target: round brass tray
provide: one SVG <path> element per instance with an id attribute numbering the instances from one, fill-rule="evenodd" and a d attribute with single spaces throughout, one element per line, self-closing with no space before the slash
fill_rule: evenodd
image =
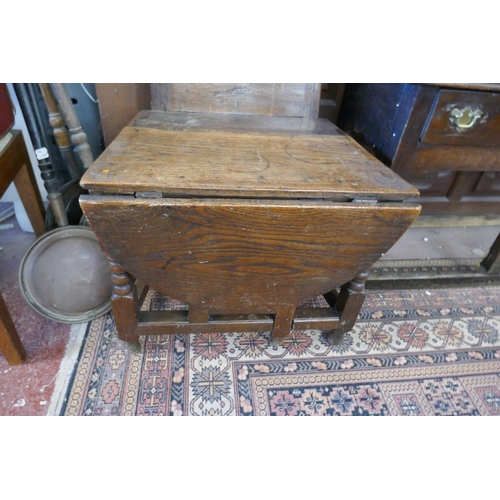
<path id="1" fill-rule="evenodd" d="M 108 261 L 105 255 L 101 252 L 97 238 L 89 227 L 79 226 L 66 226 L 46 233 L 29 247 L 21 263 L 19 274 L 20 287 L 26 301 L 40 314 L 49 319 L 66 323 L 80 323 L 89 321 L 102 315 L 109 311 L 111 307 L 112 279 Z"/>

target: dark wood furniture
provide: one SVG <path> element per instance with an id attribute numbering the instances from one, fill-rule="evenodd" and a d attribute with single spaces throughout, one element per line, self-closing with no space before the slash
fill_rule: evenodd
<path id="1" fill-rule="evenodd" d="M 216 113 L 245 115 L 318 118 L 321 85 L 317 83 L 168 83 L 166 84 L 151 84 L 152 109 L 161 111 Z"/>
<path id="2" fill-rule="evenodd" d="M 90 192 L 79 201 L 106 254 L 111 258 L 114 277 L 113 312 L 121 340 L 136 341 L 139 335 L 237 331 L 272 331 L 273 338 L 283 338 L 294 328 L 331 330 L 330 338 L 333 342 L 353 326 L 364 298 L 364 286 L 370 267 L 408 228 L 421 210 L 418 204 L 406 201 L 418 198 L 418 191 L 384 166 L 328 121 L 308 117 L 302 118 L 150 111 L 142 112 L 126 127 L 84 175 L 80 184 Z M 189 311 L 149 312 L 139 311 L 145 288 L 139 282 L 189 305 Z M 300 307 L 303 303 L 323 294 L 330 307 Z"/>
<path id="3" fill-rule="evenodd" d="M 348 84 L 346 88 L 338 124 L 395 172 L 420 190 L 423 215 L 452 215 L 500 214 L 500 84 Z"/>
<path id="4" fill-rule="evenodd" d="M 61 113 L 52 89 L 49 83 L 38 83 L 39 87 L 43 97 L 48 113 L 48 119 L 53 131 L 54 137 L 66 166 L 67 167 L 72 179 L 80 179 L 83 172 L 76 160 L 71 141 L 65 121 Z"/>
<path id="5" fill-rule="evenodd" d="M 333 123 L 337 124 L 346 84 L 344 83 L 321 83 L 321 91 L 319 107 L 319 118 L 323 118 L 327 119 Z"/>
<path id="6" fill-rule="evenodd" d="M 14 183 L 32 226 L 36 236 L 41 236 L 44 232 L 44 225 L 45 209 L 38 188 L 22 133 L 18 130 L 12 130 L 12 137 L 9 142 L 0 153 L 0 198 L 4 193 L 12 182 Z"/>
<path id="7" fill-rule="evenodd" d="M 125 126 L 142 110 L 152 110 L 219 113 L 318 118 L 320 83 L 280 83 L 276 84 L 270 83 L 220 83 L 216 84 L 186 83 L 97 83 L 96 87 L 105 143 L 107 147 Z M 337 99 L 340 103 L 340 94 L 336 91 Z"/>
<path id="8" fill-rule="evenodd" d="M 107 147 L 117 136 L 126 125 L 143 109 L 151 109 L 151 92 L 150 83 L 96 83 L 95 86 L 97 95 L 105 146 Z"/>
<path id="9" fill-rule="evenodd" d="M 15 326 L 10 315 L 5 302 L 1 294 L 0 295 L 0 353 L 2 353 L 10 365 L 20 365 L 26 357 L 26 354 Z"/>
<path id="10" fill-rule="evenodd" d="M 41 236 L 44 232 L 44 222 L 45 212 L 24 140 L 21 131 L 13 130 L 9 141 L 0 152 L 0 198 L 4 194 L 10 184 L 14 182 L 33 228 L 36 236 Z M 26 356 L 18 334 L 4 301 L 0 293 L 0 351 L 11 365 L 20 364 Z"/>
<path id="11" fill-rule="evenodd" d="M 52 83 L 51 85 L 61 113 L 65 123 L 68 128 L 71 143 L 74 147 L 74 151 L 80 158 L 85 170 L 93 163 L 94 159 L 92 151 L 86 134 L 84 131 L 74 107 L 65 84 L 63 83 Z"/>
<path id="12" fill-rule="evenodd" d="M 7 132 L 13 127 L 15 122 L 15 118 L 13 108 L 8 89 L 6 83 L 0 83 L 0 139 L 2 139 Z"/>

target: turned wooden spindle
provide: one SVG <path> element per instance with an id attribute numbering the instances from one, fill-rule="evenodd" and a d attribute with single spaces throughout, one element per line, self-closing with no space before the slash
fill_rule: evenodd
<path id="1" fill-rule="evenodd" d="M 18 83 L 14 85 L 19 101 L 34 148 L 38 150 L 44 147 L 43 141 L 37 123 L 33 108 L 33 104 L 30 99 L 26 84 L 22 83 Z M 49 194 L 54 193 L 58 191 L 58 183 L 55 171 L 54 171 L 49 157 L 47 156 L 46 158 L 38 159 L 38 164 L 40 171 L 41 177 L 44 183 L 44 186 Z"/>
<path id="2" fill-rule="evenodd" d="M 59 192 L 58 181 L 48 153 L 44 155 L 37 155 L 37 161 L 41 176 L 48 195 L 47 197 L 59 228 L 68 225 L 68 222 L 61 193 Z M 31 139 L 36 152 L 42 152 L 46 145 L 43 140 L 42 136 L 40 120 L 37 121 L 37 117 L 35 111 L 34 96 L 28 91 L 27 84 L 21 83 L 16 83 L 15 88 Z"/>
<path id="3" fill-rule="evenodd" d="M 121 266 L 111 259 L 109 260 L 112 273 L 112 277 L 114 285 L 113 294 L 119 296 L 125 296 L 132 292 L 133 287 L 133 283 L 130 274 L 124 270 Z"/>
<path id="4" fill-rule="evenodd" d="M 364 292 L 365 288 L 365 285 L 369 275 L 369 272 L 362 272 L 362 273 L 352 280 L 347 284 L 348 289 L 352 291 L 353 292 L 359 293 Z"/>
<path id="5" fill-rule="evenodd" d="M 88 138 L 81 125 L 66 87 L 64 83 L 52 83 L 51 85 L 58 103 L 59 104 L 59 108 L 68 127 L 71 141 L 74 147 L 74 151 L 78 154 L 83 163 L 84 169 L 88 169 L 93 164 L 94 160 L 91 148 L 88 142 Z"/>
<path id="6" fill-rule="evenodd" d="M 137 297 L 137 293 L 136 288 L 129 273 L 114 261 L 110 259 L 110 264 L 113 282 L 112 309 L 115 322 L 118 331 L 118 335 L 121 340 L 132 342 L 138 341 L 139 337 L 137 331 L 137 313 L 136 309 Z"/>
<path id="7" fill-rule="evenodd" d="M 83 174 L 83 171 L 77 163 L 75 158 L 71 142 L 65 122 L 59 110 L 59 108 L 50 84 L 46 83 L 38 83 L 41 92 L 49 114 L 48 115 L 49 122 L 53 129 L 55 139 L 72 179 L 80 179 Z"/>
<path id="8" fill-rule="evenodd" d="M 324 296 L 330 306 L 335 308 L 339 314 L 339 326 L 328 333 L 327 338 L 332 345 L 336 345 L 341 343 L 344 334 L 352 329 L 363 304 L 365 296 L 365 284 L 370 273 L 366 271 L 361 273 L 356 277 L 341 287 L 340 292 L 335 298 L 331 292 Z"/>

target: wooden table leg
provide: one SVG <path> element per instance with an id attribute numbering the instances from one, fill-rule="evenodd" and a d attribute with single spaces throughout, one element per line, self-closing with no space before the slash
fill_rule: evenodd
<path id="1" fill-rule="evenodd" d="M 45 223 L 44 218 L 45 210 L 38 190 L 35 186 L 36 182 L 33 172 L 25 163 L 19 171 L 14 180 L 18 193 L 34 231 L 35 235 L 39 237 L 45 233 Z"/>
<path id="2" fill-rule="evenodd" d="M 284 307 L 278 309 L 276 313 L 272 330 L 271 335 L 272 339 L 281 339 L 286 337 L 291 331 L 296 308 L 294 307 Z"/>
<path id="3" fill-rule="evenodd" d="M 344 334 L 352 329 L 356 321 L 365 297 L 365 283 L 368 278 L 369 272 L 363 272 L 357 277 L 341 287 L 339 295 L 335 297 L 331 294 L 325 294 L 325 298 L 331 307 L 335 307 L 339 314 L 339 326 L 329 332 L 327 339 L 333 345 L 339 344 L 342 340 Z"/>
<path id="4" fill-rule="evenodd" d="M 0 293 L 0 351 L 5 357 L 8 363 L 12 365 L 18 365 L 22 363 L 26 356 L 26 354 L 14 324 L 9 313 L 2 295 Z"/>
<path id="5" fill-rule="evenodd" d="M 500 273 L 500 235 L 498 235 L 491 247 L 487 256 L 482 260 L 481 264 L 486 270 L 488 274 L 493 275 Z"/>
<path id="6" fill-rule="evenodd" d="M 137 326 L 138 317 L 137 306 L 137 290 L 129 274 L 120 266 L 115 262 L 110 259 L 110 264 L 112 272 L 112 277 L 114 285 L 112 299 L 112 310 L 119 338 L 122 340 L 130 342 L 136 342 L 139 338 Z"/>

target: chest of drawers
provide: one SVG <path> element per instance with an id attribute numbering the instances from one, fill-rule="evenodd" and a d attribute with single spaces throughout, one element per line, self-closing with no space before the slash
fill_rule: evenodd
<path id="1" fill-rule="evenodd" d="M 395 172 L 420 190 L 423 214 L 448 215 L 500 214 L 500 84 L 349 84 L 346 89 L 339 122 L 340 127 L 354 137 Z"/>

